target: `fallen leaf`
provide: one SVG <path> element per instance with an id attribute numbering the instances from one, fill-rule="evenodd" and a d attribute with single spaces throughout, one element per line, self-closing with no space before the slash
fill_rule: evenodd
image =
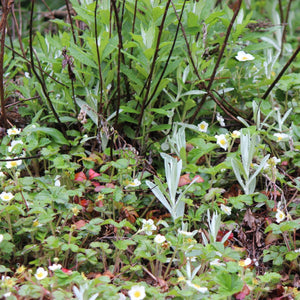
<path id="1" fill-rule="evenodd" d="M 243 287 L 242 291 L 241 291 L 238 293 L 234 295 L 237 300 L 241 300 L 245 299 L 246 296 L 250 294 L 250 291 L 249 287 L 245 284 Z"/>
<path id="2" fill-rule="evenodd" d="M 87 180 L 87 178 L 84 172 L 81 171 L 81 172 L 76 173 L 75 176 L 75 181 L 83 182 L 83 181 Z"/>
<path id="3" fill-rule="evenodd" d="M 96 172 L 92 169 L 89 169 L 88 173 L 89 175 L 89 179 L 91 180 L 96 177 L 100 176 L 102 175 Z"/>
<path id="4" fill-rule="evenodd" d="M 79 229 L 85 226 L 86 224 L 87 223 L 83 220 L 80 220 L 74 223 L 76 224 L 74 224 L 76 227 L 76 229 Z"/>
<path id="5" fill-rule="evenodd" d="M 190 184 L 194 179 L 196 179 L 195 182 L 198 183 L 204 182 L 204 179 L 199 175 L 195 175 L 193 179 L 190 179 L 190 174 L 186 173 L 188 174 L 185 174 L 181 176 L 180 177 L 178 186 L 180 187 L 186 185 Z"/>

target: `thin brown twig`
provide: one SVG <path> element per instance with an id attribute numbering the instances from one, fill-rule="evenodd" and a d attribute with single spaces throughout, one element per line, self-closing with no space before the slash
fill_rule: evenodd
<path id="1" fill-rule="evenodd" d="M 61 131 L 66 139 L 67 139 L 65 129 L 59 118 L 59 117 L 48 94 L 45 82 L 43 76 L 41 78 L 35 69 L 34 64 L 34 59 L 33 55 L 35 54 L 36 58 L 37 58 L 33 48 L 33 41 L 32 36 L 33 38 L 33 31 L 32 33 L 33 27 L 33 16 L 35 0 L 32 0 L 31 12 L 30 15 L 29 36 L 29 42 L 30 54 L 32 70 L 40 83 L 45 97 L 50 108 L 54 116 L 58 123 L 61 130 Z M 38 63 L 39 65 L 39 60 Z"/>
<path id="2" fill-rule="evenodd" d="M 242 0 L 239 0 L 239 1 L 234 12 L 234 14 L 227 29 L 224 41 L 220 50 L 218 57 L 207 87 L 206 89 L 207 93 L 203 95 L 203 97 L 201 101 L 195 111 L 189 123 L 193 123 L 205 101 L 208 95 L 213 83 L 220 63 L 224 53 L 231 31 L 233 27 L 234 22 L 240 10 Z"/>
<path id="3" fill-rule="evenodd" d="M 280 79 L 288 68 L 293 61 L 296 57 L 300 51 L 300 44 L 298 47 L 292 55 L 288 61 L 282 69 L 275 79 L 269 87 L 262 97 L 262 99 L 266 99 L 267 97 L 275 86 Z"/>
<path id="4" fill-rule="evenodd" d="M 48 73 L 38 66 L 34 65 L 35 68 L 37 69 L 42 73 L 56 82 L 61 85 L 65 87 L 69 87 L 68 86 L 56 79 Z M 6 48 L 10 50 L 15 54 L 20 57 L 25 61 L 30 64 L 32 63 L 31 61 L 15 50 L 9 46 L 7 45 L 5 45 Z"/>
<path id="5" fill-rule="evenodd" d="M 9 3 L 12 1 L 5 0 L 1 0 L 2 8 L 2 16 L 0 24 L 1 35 L 0 46 L 0 91 L 1 111 L 1 115 L 2 123 L 5 128 L 8 127 L 5 104 L 6 104 L 4 89 L 4 74 L 3 70 L 4 56 L 5 34 L 6 32 L 7 18 L 9 11 Z"/>
<path id="6" fill-rule="evenodd" d="M 184 3 L 183 3 L 181 12 L 175 34 L 171 48 L 169 52 L 169 54 L 162 71 L 159 79 L 155 87 L 146 104 L 145 103 L 145 107 L 147 107 L 153 98 L 159 86 L 165 72 L 168 66 L 176 43 L 179 30 L 180 24 L 183 14 L 186 2 L 186 0 L 184 0 Z M 171 1 L 172 3 L 172 0 Z"/>
<path id="7" fill-rule="evenodd" d="M 101 65 L 101 61 L 99 49 L 98 38 L 97 19 L 98 0 L 96 0 L 94 15 L 95 29 L 95 37 L 96 51 L 97 55 L 98 69 L 100 81 L 100 90 L 99 109 L 99 114 L 102 114 L 103 106 L 102 101 L 103 103 L 103 81 Z"/>
<path id="8" fill-rule="evenodd" d="M 76 43 L 77 45 L 76 38 L 74 28 L 72 18 L 71 11 L 69 3 L 69 0 L 65 0 L 67 10 L 68 14 L 68 17 L 70 22 L 72 34 L 73 40 L 75 45 Z"/>
<path id="9" fill-rule="evenodd" d="M 155 51 L 153 57 L 152 63 L 148 78 L 147 77 L 146 84 L 146 91 L 142 103 L 141 111 L 139 115 L 138 124 L 136 132 L 136 137 L 139 134 L 142 121 L 144 112 L 145 106 L 147 102 L 150 90 L 153 75 L 156 61 L 158 57 L 160 42 L 162 35 L 163 29 L 165 22 L 169 6 L 172 0 L 168 0 L 165 9 L 159 29 L 158 34 Z"/>

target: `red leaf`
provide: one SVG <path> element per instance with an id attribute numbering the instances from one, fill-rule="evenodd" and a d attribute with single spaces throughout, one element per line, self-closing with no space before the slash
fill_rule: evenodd
<path id="1" fill-rule="evenodd" d="M 87 224 L 86 223 L 84 220 L 80 220 L 78 221 L 74 224 L 76 227 L 76 229 L 79 229 Z"/>
<path id="2" fill-rule="evenodd" d="M 197 175 L 196 174 L 192 180 L 190 178 L 190 174 L 185 174 L 181 176 L 180 177 L 178 187 L 179 185 L 179 187 L 190 184 L 192 181 L 193 180 L 196 178 L 196 181 L 194 182 L 199 183 L 204 182 L 204 180 L 201 176 Z"/>
<path id="3" fill-rule="evenodd" d="M 61 270 L 65 273 L 69 275 L 72 274 L 72 270 L 64 268 L 61 268 Z"/>
<path id="4" fill-rule="evenodd" d="M 81 171 L 81 172 L 75 174 L 75 181 L 83 182 L 83 181 L 87 180 L 87 178 L 84 172 Z"/>
<path id="5" fill-rule="evenodd" d="M 237 300 L 243 300 L 246 296 L 250 294 L 250 290 L 246 284 L 244 284 L 242 291 L 241 291 L 238 293 L 234 295 Z"/>
<path id="6" fill-rule="evenodd" d="M 89 202 L 89 200 L 83 199 L 80 200 L 80 205 L 86 208 L 88 206 Z"/>
<path id="7" fill-rule="evenodd" d="M 100 174 L 96 172 L 92 169 L 89 169 L 88 173 L 89 175 L 89 179 L 91 180 L 96 177 L 100 176 Z"/>

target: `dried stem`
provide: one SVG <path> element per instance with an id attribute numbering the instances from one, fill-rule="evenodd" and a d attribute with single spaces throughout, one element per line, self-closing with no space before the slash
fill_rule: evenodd
<path id="1" fill-rule="evenodd" d="M 210 80 L 206 89 L 207 93 L 205 94 L 204 95 L 201 101 L 192 117 L 190 121 L 190 124 L 194 122 L 197 115 L 204 103 L 208 95 L 214 81 L 217 71 L 225 50 L 234 22 L 240 10 L 242 0 L 239 0 L 233 16 L 229 25 L 227 29 L 226 35 L 217 59 L 217 61 L 213 70 Z"/>
<path id="2" fill-rule="evenodd" d="M 0 91 L 1 111 L 1 115 L 2 125 L 7 128 L 8 126 L 5 104 L 6 103 L 4 89 L 4 78 L 3 65 L 4 53 L 5 37 L 7 21 L 7 17 L 9 12 L 9 5 L 12 1 L 5 0 L 1 0 L 2 8 L 2 16 L 0 26 L 1 35 L 0 46 Z"/>
<path id="3" fill-rule="evenodd" d="M 165 72 L 167 68 L 171 57 L 176 43 L 180 25 L 184 10 L 185 4 L 186 4 L 186 0 L 184 0 L 184 1 L 179 19 L 178 25 L 176 29 L 175 37 L 174 37 L 172 45 L 167 59 L 163 69 L 161 73 L 160 77 L 154 89 L 145 106 L 146 107 L 148 106 L 155 94 L 157 90 Z M 171 0 L 172 4 L 173 4 L 172 0 Z"/>
<path id="4" fill-rule="evenodd" d="M 151 67 L 150 72 L 145 84 L 146 88 L 146 90 L 144 98 L 142 103 L 141 112 L 139 116 L 138 124 L 136 134 L 136 136 L 138 136 L 140 129 L 143 117 L 144 112 L 148 98 L 150 90 L 152 78 L 154 71 L 156 61 L 158 57 L 160 42 L 163 30 L 164 25 L 166 18 L 169 6 L 172 0 L 168 0 L 165 9 L 162 19 L 159 29 L 155 50 Z M 143 92 L 144 88 L 143 89 L 141 93 Z"/>
<path id="5" fill-rule="evenodd" d="M 267 97 L 275 86 L 280 79 L 283 75 L 292 62 L 296 57 L 300 51 L 300 44 L 293 54 L 285 65 L 275 79 L 269 87 L 263 96 L 262 99 L 266 99 Z"/>
<path id="6" fill-rule="evenodd" d="M 74 43 L 76 44 L 77 43 L 75 34 L 73 24 L 71 12 L 70 6 L 69 4 L 69 0 L 65 0 L 67 10 L 68 16 L 70 22 L 72 34 Z"/>
<path id="7" fill-rule="evenodd" d="M 63 133 L 64 137 L 67 138 L 65 130 L 63 125 L 60 120 L 58 115 L 54 107 L 47 91 L 46 85 L 43 77 L 40 77 L 35 68 L 33 55 L 34 53 L 32 42 L 33 42 L 32 38 L 33 22 L 33 16 L 35 0 L 32 0 L 31 12 L 30 17 L 29 36 L 29 42 L 30 54 L 32 70 L 36 77 L 40 83 L 48 104 L 54 116 L 58 123 L 62 133 Z M 39 60 L 38 63 L 39 65 Z"/>
<path id="8" fill-rule="evenodd" d="M 99 114 L 102 114 L 103 104 L 102 105 L 103 99 L 103 81 L 101 65 L 101 61 L 99 49 L 98 38 L 97 20 L 97 16 L 98 0 L 96 0 L 95 10 L 94 14 L 95 28 L 95 40 L 97 56 L 98 68 L 99 75 L 100 81 L 100 91 L 99 110 Z"/>

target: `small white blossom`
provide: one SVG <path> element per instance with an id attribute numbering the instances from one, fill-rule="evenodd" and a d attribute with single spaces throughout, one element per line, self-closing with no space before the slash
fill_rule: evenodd
<path id="1" fill-rule="evenodd" d="M 21 145 L 24 143 L 20 140 L 14 140 L 12 141 L 10 146 L 8 146 L 8 152 L 12 152 L 13 148 L 18 144 L 22 144 Z"/>
<path id="2" fill-rule="evenodd" d="M 145 298 L 146 297 L 145 288 L 144 286 L 138 285 L 134 285 L 136 286 L 132 286 L 128 293 L 130 300 L 141 300 Z"/>
<path id="3" fill-rule="evenodd" d="M 245 53 L 244 51 L 239 51 L 235 57 L 238 61 L 248 61 L 253 60 L 255 59 L 253 55 Z"/>
<path id="4" fill-rule="evenodd" d="M 284 133 L 276 133 L 273 135 L 277 138 L 277 142 L 285 141 L 289 139 L 289 135 Z"/>
<path id="5" fill-rule="evenodd" d="M 36 272 L 35 276 L 37 280 L 41 280 L 47 277 L 48 275 L 47 269 L 46 271 L 43 267 L 39 267 L 36 271 Z"/>
<path id="6" fill-rule="evenodd" d="M 155 236 L 157 237 L 154 238 L 154 242 L 158 244 L 161 244 L 166 241 L 166 240 L 165 236 L 159 234 Z"/>
<path id="7" fill-rule="evenodd" d="M 188 286 L 189 286 L 195 289 L 199 292 L 201 293 L 205 293 L 209 291 L 208 290 L 206 287 L 202 287 L 198 285 L 193 283 L 189 280 L 186 281 L 186 282 Z"/>
<path id="8" fill-rule="evenodd" d="M 0 195 L 0 199 L 3 201 L 7 202 L 13 199 L 14 197 L 14 195 L 10 192 L 6 193 L 8 192 L 2 192 Z"/>
<path id="9" fill-rule="evenodd" d="M 7 134 L 10 136 L 16 135 L 20 134 L 21 130 L 14 127 L 15 128 L 11 128 L 7 130 Z"/>
<path id="10" fill-rule="evenodd" d="M 216 117 L 217 120 L 220 124 L 220 126 L 224 127 L 225 125 L 224 119 L 220 114 L 218 111 Z"/>
<path id="11" fill-rule="evenodd" d="M 119 297 L 119 299 L 117 300 L 126 300 L 126 296 L 122 293 L 118 293 Z"/>
<path id="12" fill-rule="evenodd" d="M 125 188 L 126 189 L 129 187 L 138 187 L 141 183 L 139 179 L 138 181 L 137 177 L 135 180 L 134 178 L 134 181 L 129 183 Z"/>
<path id="13" fill-rule="evenodd" d="M 277 212 L 275 216 L 276 218 L 276 222 L 279 223 L 283 221 L 286 217 L 286 216 L 282 210 L 278 209 L 277 208 Z"/>
<path id="14" fill-rule="evenodd" d="M 219 135 L 215 135 L 215 137 L 217 140 L 217 144 L 222 148 L 225 150 L 227 150 L 228 146 L 228 141 L 225 135 L 226 134 L 223 134 Z"/>
<path id="15" fill-rule="evenodd" d="M 234 138 L 239 138 L 241 133 L 239 132 L 241 131 L 234 130 L 231 135 L 233 139 Z"/>
<path id="16" fill-rule="evenodd" d="M 4 237 L 4 235 L 2 234 L 0 234 L 0 243 L 3 241 Z"/>
<path id="17" fill-rule="evenodd" d="M 202 132 L 206 133 L 208 128 L 208 123 L 204 121 L 202 121 L 199 125 L 198 123 L 198 128 L 200 132 Z"/>
<path id="18" fill-rule="evenodd" d="M 148 235 L 152 235 L 152 231 L 156 230 L 157 228 L 154 224 L 153 220 L 151 219 L 147 220 L 143 219 L 142 221 L 143 225 L 141 230 L 145 232 L 147 236 Z"/>
<path id="19" fill-rule="evenodd" d="M 60 264 L 53 264 L 47 268 L 49 268 L 49 270 L 53 271 L 58 270 L 62 268 L 62 265 Z"/>
<path id="20" fill-rule="evenodd" d="M 22 160 L 10 160 L 12 161 L 7 161 L 6 164 L 6 166 L 8 169 L 17 167 L 21 165 L 22 164 Z M 12 158 L 8 157 L 6 159 L 8 160 Z"/>
<path id="21" fill-rule="evenodd" d="M 0 171 L 0 178 L 3 177 L 7 176 L 4 174 L 4 173 Z"/>
<path id="22" fill-rule="evenodd" d="M 56 187 L 60 187 L 61 186 L 60 177 L 62 176 L 57 175 L 54 180 L 55 180 L 54 186 L 55 185 Z"/>
<path id="23" fill-rule="evenodd" d="M 181 231 L 179 228 L 178 233 L 187 237 L 193 237 L 197 231 L 195 232 L 196 231 L 190 232 L 182 230 Z"/>
<path id="24" fill-rule="evenodd" d="M 225 214 L 230 215 L 231 213 L 232 208 L 223 204 L 221 204 L 221 209 Z"/>
<path id="25" fill-rule="evenodd" d="M 211 266 L 226 266 L 226 264 L 221 262 L 220 263 L 220 259 L 216 259 L 218 258 L 215 259 L 212 261 L 210 263 Z"/>
<path id="26" fill-rule="evenodd" d="M 252 262 L 253 261 L 249 258 L 247 258 L 244 260 L 239 261 L 239 265 L 243 267 L 249 266 Z"/>

